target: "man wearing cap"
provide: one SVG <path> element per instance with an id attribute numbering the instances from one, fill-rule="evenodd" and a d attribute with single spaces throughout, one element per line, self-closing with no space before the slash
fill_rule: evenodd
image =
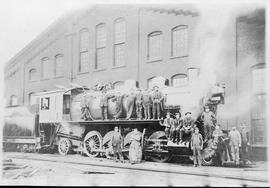
<path id="1" fill-rule="evenodd" d="M 150 91 L 147 89 L 145 89 L 142 96 L 143 101 L 144 117 L 146 119 L 150 119 L 151 117 L 151 111 L 152 101 Z"/>
<path id="2" fill-rule="evenodd" d="M 216 120 L 215 115 L 211 110 L 210 112 L 209 106 L 206 105 L 205 107 L 205 111 L 202 113 L 201 118 L 203 120 L 204 128 L 204 141 L 205 141 L 209 140 L 212 136 L 212 131 L 214 128 L 214 121 Z"/>
<path id="3" fill-rule="evenodd" d="M 108 120 L 108 102 L 109 98 L 112 98 L 113 96 L 107 94 L 107 92 L 105 88 L 106 87 L 102 87 L 102 92 L 100 100 L 100 106 L 101 110 L 102 120 Z"/>
<path id="4" fill-rule="evenodd" d="M 171 128 L 172 127 L 174 122 L 173 118 L 170 117 L 170 112 L 167 112 L 166 117 L 163 122 L 163 126 L 165 126 L 165 134 L 168 139 L 169 137 L 169 140 L 172 140 L 170 132 Z"/>
<path id="5" fill-rule="evenodd" d="M 244 163 L 248 162 L 249 160 L 249 148 L 250 144 L 249 141 L 249 133 L 246 127 L 247 127 L 245 122 L 243 122 L 240 127 L 240 132 L 242 141 L 241 154 L 241 158 Z"/>
<path id="6" fill-rule="evenodd" d="M 136 102 L 136 109 L 137 119 L 141 120 L 142 119 L 142 115 L 143 101 L 143 96 L 140 88 L 138 88 L 138 93 L 136 95 L 136 100 L 135 98 Z"/>
<path id="7" fill-rule="evenodd" d="M 239 147 L 241 147 L 241 136 L 239 132 L 236 128 L 235 125 L 229 133 L 229 134 L 228 138 L 229 136 L 231 151 L 232 157 L 236 165 L 240 164 L 239 163 Z"/>
<path id="8" fill-rule="evenodd" d="M 179 135 L 180 137 L 179 133 L 180 135 L 180 129 L 182 128 L 183 124 L 183 119 L 181 117 L 180 113 L 176 113 L 176 119 L 175 117 L 174 122 L 170 132 L 172 133 L 169 133 L 173 135 L 173 142 L 179 142 L 180 140 Z"/>
<path id="9" fill-rule="evenodd" d="M 186 112 L 185 115 L 186 116 L 183 121 L 183 125 L 181 129 L 180 130 L 180 144 L 183 140 L 183 134 L 189 135 L 188 136 L 188 138 L 190 138 L 192 133 L 193 133 L 195 126 L 195 120 L 192 118 L 191 113 L 192 112 Z"/>
<path id="10" fill-rule="evenodd" d="M 154 91 L 152 95 L 153 107 L 153 119 L 156 119 L 156 115 L 157 115 L 157 119 L 160 119 L 161 111 L 161 103 L 163 99 L 162 93 L 159 91 L 159 87 L 158 86 L 154 86 Z"/>

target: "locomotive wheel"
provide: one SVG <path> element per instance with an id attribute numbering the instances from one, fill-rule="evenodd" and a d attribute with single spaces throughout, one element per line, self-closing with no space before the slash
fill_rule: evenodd
<path id="1" fill-rule="evenodd" d="M 168 152 L 157 152 L 154 154 L 152 154 L 148 157 L 150 157 L 152 161 L 157 162 L 163 163 L 168 161 L 170 160 L 172 155 Z M 155 132 L 148 138 L 153 139 L 167 139 L 164 131 L 158 131 L 156 132 Z M 160 143 L 156 141 L 152 141 L 154 145 L 155 144 L 159 144 Z"/>
<path id="2" fill-rule="evenodd" d="M 211 150 L 208 148 L 207 148 L 203 150 L 202 155 L 202 165 L 206 166 L 210 166 L 213 165 L 213 157 L 211 156 L 210 155 Z"/>
<path id="3" fill-rule="evenodd" d="M 162 163 L 169 161 L 171 158 L 171 154 L 167 153 L 158 153 L 156 154 L 152 154 L 150 157 L 152 161 Z"/>
<path id="4" fill-rule="evenodd" d="M 98 156 L 99 152 L 93 151 L 93 149 L 102 149 L 102 137 L 98 131 L 91 131 L 89 132 L 88 132 L 84 139 L 84 152 L 85 152 L 87 156 L 91 157 L 95 157 Z"/>
<path id="5" fill-rule="evenodd" d="M 71 148 L 71 141 L 70 143 L 69 139 L 65 138 L 60 138 L 59 142 L 58 143 L 58 150 L 59 154 L 64 156 L 67 155 Z"/>

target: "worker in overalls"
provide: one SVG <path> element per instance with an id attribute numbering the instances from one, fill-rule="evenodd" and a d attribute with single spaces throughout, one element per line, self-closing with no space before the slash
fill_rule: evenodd
<path id="1" fill-rule="evenodd" d="M 138 94 L 137 92 L 135 101 L 136 105 L 136 111 L 137 119 L 141 120 L 142 119 L 142 115 L 143 111 L 142 112 L 143 108 L 143 96 L 142 92 L 140 88 L 138 88 Z"/>
<path id="2" fill-rule="evenodd" d="M 119 131 L 119 127 L 118 129 L 117 125 L 114 129 L 114 130 L 111 140 L 112 147 L 115 160 L 118 161 L 117 155 L 118 155 L 121 162 L 123 162 L 124 161 L 122 153 L 122 143 L 123 139 Z"/>
<path id="3" fill-rule="evenodd" d="M 144 117 L 144 119 L 148 120 L 151 119 L 151 114 L 152 100 L 150 92 L 148 89 L 145 89 L 143 93 L 143 97 L 142 95 L 143 101 Z"/>
<path id="4" fill-rule="evenodd" d="M 159 90 L 159 87 L 158 86 L 154 86 L 154 91 L 152 95 L 153 107 L 153 119 L 158 119 L 158 121 L 161 117 L 161 105 L 163 98 L 162 94 Z"/>

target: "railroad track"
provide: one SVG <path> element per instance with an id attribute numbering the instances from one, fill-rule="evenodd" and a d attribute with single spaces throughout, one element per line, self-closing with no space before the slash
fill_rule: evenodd
<path id="1" fill-rule="evenodd" d="M 156 172 L 165 173 L 178 174 L 208 177 L 212 177 L 237 180 L 248 182 L 268 183 L 268 180 L 263 178 L 255 178 L 245 177 L 244 175 L 238 176 L 231 175 L 227 175 L 216 173 L 209 173 L 206 171 L 210 171 L 208 170 L 204 170 L 208 173 L 196 171 L 192 170 L 192 167 L 190 167 L 190 170 L 180 170 L 180 168 L 176 170 L 171 168 L 169 171 L 167 167 L 166 169 L 168 170 L 163 169 L 144 167 L 137 165 L 130 165 L 123 163 L 113 163 L 109 164 L 107 161 L 104 165 L 104 162 L 97 162 L 97 160 L 87 161 L 88 162 L 84 161 L 83 162 L 79 161 L 70 160 L 62 158 L 53 158 L 55 159 L 49 158 L 43 158 L 32 156 L 26 156 L 28 157 L 22 156 L 9 156 L 9 158 L 25 160 L 31 160 L 48 162 L 63 163 L 68 164 L 83 165 L 101 167 L 112 168 L 116 169 L 135 170 L 139 171 Z"/>

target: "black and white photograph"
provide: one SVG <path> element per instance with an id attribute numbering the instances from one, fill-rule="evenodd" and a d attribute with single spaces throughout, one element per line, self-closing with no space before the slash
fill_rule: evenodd
<path id="1" fill-rule="evenodd" d="M 256 187 L 270 186 L 269 163 L 270 124 L 269 117 L 269 61 L 270 3 L 265 0 L 231 1 L 178 1 L 174 0 L 152 1 L 42 0 L 0 0 L 0 55 L 2 75 L 1 116 L 0 142 L 1 158 L 0 164 L 1 168 L 0 185 L 61 186 L 219 186 Z"/>

